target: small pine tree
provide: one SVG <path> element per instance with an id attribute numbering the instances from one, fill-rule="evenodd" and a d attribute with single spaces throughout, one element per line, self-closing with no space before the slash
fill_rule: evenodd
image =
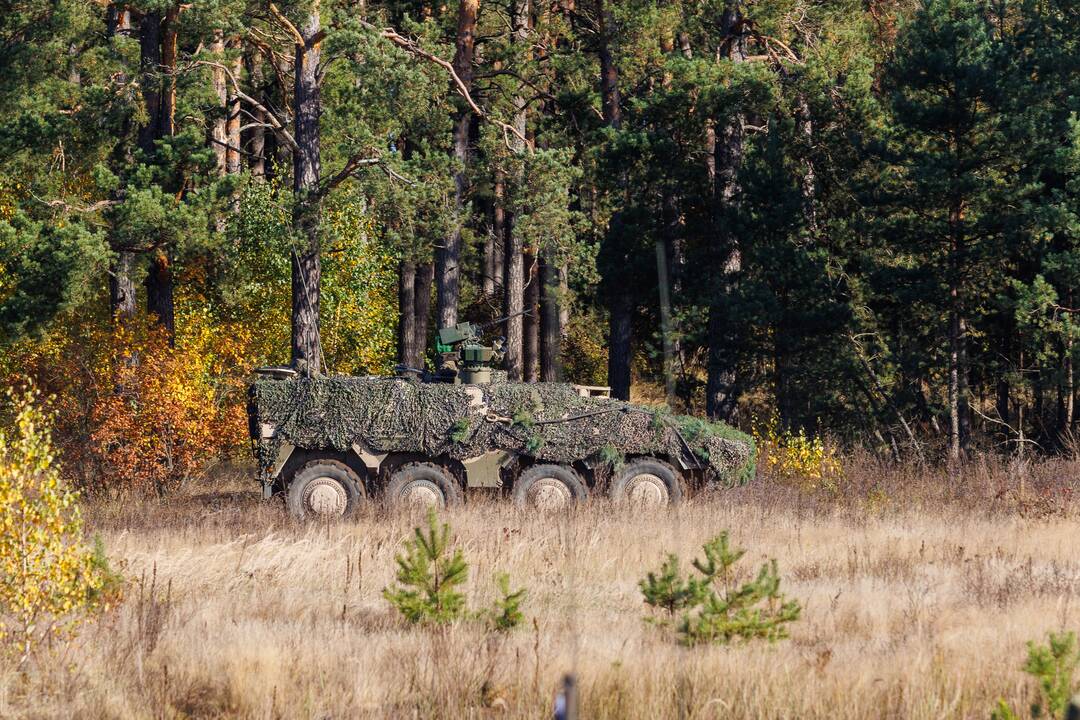
<path id="1" fill-rule="evenodd" d="M 384 589 L 383 596 L 411 622 L 449 623 L 462 617 L 465 609 L 465 596 L 457 590 L 467 579 L 467 564 L 459 548 L 450 553 L 451 535 L 449 525 L 439 522 L 433 509 L 428 514 L 428 527 L 426 532 L 418 527 L 412 540 L 406 542 L 406 553 L 396 557 L 398 568 L 396 576 L 399 586 Z"/>
<path id="2" fill-rule="evenodd" d="M 1024 671 L 1039 681 L 1040 698 L 1030 706 L 1030 718 L 1066 719 L 1070 699 L 1080 688 L 1073 678 L 1080 661 L 1080 652 L 1074 632 L 1060 633 L 1049 633 L 1047 645 L 1038 645 L 1033 642 L 1028 642 L 1028 657 L 1023 667 Z M 1001 700 L 992 715 L 993 720 L 1019 720 L 1019 716 L 1005 701 Z"/>
<path id="3" fill-rule="evenodd" d="M 667 613 L 662 619 L 646 618 L 661 625 L 671 625 L 677 615 L 682 615 L 677 627 L 680 641 L 687 645 L 706 643 L 728 643 L 735 639 L 764 639 L 773 641 L 787 637 L 786 625 L 798 619 L 802 609 L 797 601 L 787 600 L 780 592 L 780 580 L 776 560 L 765 563 L 754 580 L 738 586 L 733 583 L 732 568 L 744 555 L 746 551 L 730 547 L 729 535 L 725 532 L 704 544 L 705 559 L 694 559 L 691 564 L 700 577 L 683 577 L 677 556 L 670 554 L 658 573 L 650 572 L 640 585 L 646 603 Z"/>
<path id="4" fill-rule="evenodd" d="M 523 617 L 520 607 L 527 591 L 523 588 L 511 592 L 509 574 L 501 573 L 496 576 L 496 581 L 500 596 L 496 601 L 491 616 L 492 623 L 496 629 L 502 631 L 509 630 L 519 625 Z"/>

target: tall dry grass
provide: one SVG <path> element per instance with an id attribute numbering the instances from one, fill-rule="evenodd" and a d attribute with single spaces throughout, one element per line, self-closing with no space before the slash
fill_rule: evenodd
<path id="1" fill-rule="evenodd" d="M 548 717 L 562 674 L 577 672 L 585 718 L 741 718 L 986 717 L 999 696 L 1023 706 L 1034 689 L 1020 669 L 1027 641 L 1059 628 L 1080 629 L 1080 524 L 1071 493 L 1080 464 L 1058 462 L 1031 465 L 980 460 L 954 476 L 943 469 L 889 466 L 859 457 L 849 463 L 841 494 L 808 496 L 766 480 L 739 489 L 707 495 L 669 512 L 646 518 L 596 502 L 568 519 L 522 516 L 504 503 L 481 499 L 447 515 L 471 564 L 468 591 L 471 606 L 491 602 L 497 569 L 529 588 L 525 626 L 504 637 L 469 622 L 442 630 L 408 627 L 391 611 L 380 592 L 392 580 L 395 554 L 417 519 L 367 510 L 351 522 L 297 526 L 238 477 L 227 477 L 164 503 L 104 501 L 87 506 L 88 523 L 102 535 L 111 556 L 131 581 L 124 604 L 94 622 L 75 643 L 36 663 L 28 676 L 0 675 L 0 717 L 163 718 Z M 688 557 L 722 528 L 749 551 L 742 564 L 747 575 L 766 557 L 778 558 L 786 592 L 805 607 L 787 642 L 686 649 L 646 624 L 637 581 L 669 551 Z"/>

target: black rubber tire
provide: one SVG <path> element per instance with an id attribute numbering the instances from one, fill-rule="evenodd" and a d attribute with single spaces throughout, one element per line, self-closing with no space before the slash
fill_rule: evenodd
<path id="1" fill-rule="evenodd" d="M 308 462 L 297 471 L 289 482 L 286 493 L 286 506 L 290 515 L 299 520 L 306 520 L 318 517 L 328 517 L 345 518 L 351 516 L 367 499 L 362 479 L 354 471 L 341 461 L 329 459 L 319 459 Z M 335 512 L 319 513 L 312 506 L 312 492 L 319 484 L 339 493 L 337 498 L 330 494 L 330 501 L 341 509 Z M 325 491 L 321 496 L 326 497 Z"/>
<path id="2" fill-rule="evenodd" d="M 556 492 L 565 492 L 566 508 L 551 508 L 552 510 L 567 509 L 586 500 L 588 493 L 586 486 L 576 471 L 569 467 L 552 464 L 541 464 L 532 466 L 522 472 L 514 484 L 512 494 L 514 503 L 519 509 L 528 510 L 544 509 L 537 505 L 536 493 L 539 485 L 545 484 Z M 557 485 L 550 482 L 557 481 Z"/>
<path id="3" fill-rule="evenodd" d="M 459 483 L 447 469 L 434 463 L 426 462 L 413 462 L 401 466 L 392 473 L 383 493 L 383 500 L 389 508 L 404 509 L 411 506 L 407 494 L 420 487 L 430 491 L 435 501 L 435 507 L 442 508 L 460 505 L 463 500 L 463 494 Z"/>
<path id="4" fill-rule="evenodd" d="M 609 487 L 609 498 L 618 503 L 629 503 L 635 479 L 647 474 L 663 482 L 662 490 L 666 495 L 666 502 L 657 497 L 655 507 L 676 505 L 682 502 L 684 496 L 682 479 L 677 471 L 669 463 L 653 458 L 646 457 L 634 459 L 626 463 L 615 475 Z"/>

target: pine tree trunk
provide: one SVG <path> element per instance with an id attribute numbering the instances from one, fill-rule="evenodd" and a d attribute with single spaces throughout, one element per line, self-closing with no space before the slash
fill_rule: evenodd
<path id="1" fill-rule="evenodd" d="M 399 266 L 398 308 L 399 312 L 398 339 L 398 354 L 399 362 L 408 367 L 418 368 L 418 354 L 416 344 L 416 296 L 416 267 L 414 262 L 403 260 Z"/>
<path id="2" fill-rule="evenodd" d="M 504 280 L 504 268 L 506 256 L 507 221 L 506 215 L 505 180 L 504 173 L 500 170 L 496 170 L 495 174 L 493 192 L 494 198 L 493 205 L 492 240 L 491 275 L 493 282 L 493 296 L 501 292 Z"/>
<path id="3" fill-rule="evenodd" d="M 228 92 L 226 75 L 224 69 L 216 67 L 212 69 L 212 85 L 221 112 L 214 117 L 211 128 L 211 142 L 215 155 L 218 175 L 224 176 L 227 172 L 227 150 L 226 111 L 228 103 Z M 225 63 L 225 45 L 222 30 L 215 30 L 210 49 L 216 63 Z"/>
<path id="4" fill-rule="evenodd" d="M 151 258 L 145 282 L 147 293 L 147 311 L 156 318 L 158 324 L 165 329 L 171 347 L 175 341 L 175 327 L 172 270 L 165 250 L 159 249 Z"/>
<path id="5" fill-rule="evenodd" d="M 614 398 L 629 400 L 631 383 L 633 291 L 632 283 L 625 277 L 607 277 L 605 282 L 609 313 L 608 360 L 608 381 Z M 603 119 L 607 125 L 617 130 L 621 125 L 621 104 L 618 80 L 618 72 L 610 46 L 610 40 L 615 30 L 613 19 L 609 5 L 600 0 L 598 4 L 598 14 L 601 22 L 599 51 L 601 98 Z M 611 255 L 627 261 L 622 228 L 621 213 L 616 211 L 610 222 L 605 242 L 611 246 Z M 617 262 L 608 272 L 621 273 L 627 262 Z M 626 182 L 624 178 L 621 184 L 624 191 Z"/>
<path id="6" fill-rule="evenodd" d="M 730 300 L 736 289 L 737 278 L 742 269 L 742 257 L 738 239 L 730 230 L 730 223 L 724 218 L 733 211 L 739 189 L 739 176 L 744 150 L 743 114 L 735 112 L 717 124 L 710 142 L 714 145 L 710 170 L 713 182 L 713 242 L 710 249 L 719 280 L 711 291 L 708 326 L 709 357 L 707 370 L 706 411 L 710 418 L 733 422 L 736 418 L 738 394 L 737 375 L 737 353 L 738 339 L 733 327 L 738 319 L 733 316 Z M 721 18 L 722 32 L 727 39 L 723 46 L 729 59 L 737 63 L 745 61 L 742 21 L 734 2 L 729 2 Z"/>
<path id="7" fill-rule="evenodd" d="M 254 178 L 266 178 L 266 128 L 255 125 L 250 129 L 249 150 L 249 169 Z M 261 60 L 257 54 L 253 53 L 248 56 L 249 60 L 249 66 L 248 70 L 253 88 L 253 94 L 256 99 L 262 98 L 264 85 L 263 66 Z M 267 119 L 261 108 L 247 108 L 257 123 L 265 123 Z"/>
<path id="8" fill-rule="evenodd" d="M 414 325 L 415 331 L 414 342 L 417 354 L 418 367 L 423 367 L 428 343 L 429 322 L 431 305 L 432 290 L 434 282 L 435 268 L 432 261 L 417 265 L 416 274 L 415 305 L 414 311 L 415 317 Z"/>
<path id="9" fill-rule="evenodd" d="M 110 305 L 113 317 L 121 321 L 134 316 L 136 311 L 136 292 L 133 277 L 135 261 L 135 254 L 126 250 L 121 250 L 116 254 L 116 259 L 112 265 L 109 279 Z"/>
<path id="10" fill-rule="evenodd" d="M 437 313 L 440 328 L 457 324 L 460 286 L 461 225 L 464 221 L 465 200 L 468 187 L 467 168 L 469 157 L 469 135 L 472 118 L 471 112 L 462 104 L 454 121 L 453 138 L 453 156 L 457 166 L 454 176 L 455 193 L 454 200 L 455 217 L 453 225 L 442 247 L 438 248 L 436 255 Z M 467 90 L 472 87 L 476 23 L 479 10 L 479 0 L 461 0 L 459 5 L 455 52 L 453 68 Z"/>
<path id="11" fill-rule="evenodd" d="M 524 253 L 524 286 L 523 307 L 527 314 L 523 316 L 523 381 L 528 382 L 537 382 L 538 378 L 540 347 L 540 321 L 539 314 L 540 292 L 540 280 L 536 249 L 530 246 Z"/>
<path id="12" fill-rule="evenodd" d="M 298 236 L 304 239 L 304 247 L 292 253 L 292 357 L 294 366 L 304 361 L 310 370 L 318 371 L 323 365 L 319 323 L 321 272 L 319 231 L 321 220 L 321 199 L 319 194 L 320 168 L 320 124 L 321 102 L 318 69 L 321 47 L 313 40 L 320 30 L 320 15 L 316 4 L 301 29 L 304 44 L 296 44 L 294 68 L 294 137 L 297 147 L 293 152 L 294 194 L 295 200 L 293 224 Z"/>
<path id="13" fill-rule="evenodd" d="M 557 382 L 561 380 L 561 360 L 560 355 L 562 331 L 560 316 L 560 281 L 558 268 L 550 263 L 547 258 L 542 257 L 540 264 L 540 378 L 541 382 Z"/>
<path id="14" fill-rule="evenodd" d="M 508 211 L 505 215 L 504 296 L 504 315 L 510 316 L 505 325 L 506 348 L 505 365 L 511 380 L 520 381 L 525 377 L 525 352 L 524 319 L 518 314 L 524 309 L 525 265 L 523 254 L 525 247 L 524 239 L 515 218 Z M 528 43 L 530 19 L 530 0 L 513 0 L 511 42 L 522 46 Z M 515 153 L 524 153 L 527 147 L 522 139 L 527 134 L 527 100 L 520 94 L 511 100 L 514 109 L 513 124 L 520 137 L 511 137 L 510 142 Z"/>
<path id="15" fill-rule="evenodd" d="M 506 350 L 505 355 L 505 365 L 510 381 L 521 381 L 523 376 L 523 320 L 519 313 L 523 310 L 524 273 L 523 250 L 519 233 L 515 232 L 512 227 L 513 218 L 510 217 L 511 226 L 506 247 L 504 291 L 504 315 L 508 317 L 505 323 Z"/>
<path id="16" fill-rule="evenodd" d="M 230 86 L 228 96 L 226 123 L 225 129 L 227 146 L 226 151 L 226 173 L 231 174 L 239 174 L 242 169 L 242 160 L 240 152 L 241 140 L 241 104 L 239 96 L 235 94 L 235 89 Z M 240 41 L 237 37 L 230 40 L 229 47 L 235 54 L 234 58 L 230 61 L 234 77 L 240 78 L 242 66 L 242 58 L 239 52 L 240 48 Z"/>

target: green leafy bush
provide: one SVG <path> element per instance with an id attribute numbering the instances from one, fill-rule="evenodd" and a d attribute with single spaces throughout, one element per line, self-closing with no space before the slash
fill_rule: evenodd
<path id="1" fill-rule="evenodd" d="M 1080 661 L 1080 655 L 1075 632 L 1060 633 L 1049 633 L 1047 644 L 1039 645 L 1033 642 L 1028 642 L 1028 657 L 1023 670 L 1038 680 L 1040 694 L 1038 699 L 1030 706 L 1030 717 L 1062 719 L 1066 718 L 1071 696 L 1080 690 L 1080 685 L 1073 678 Z M 1002 699 L 992 715 L 993 720 L 1017 720 L 1021 717 Z"/>
<path id="2" fill-rule="evenodd" d="M 449 524 L 439 522 L 433 508 L 427 515 L 427 529 L 414 528 L 414 538 L 405 542 L 405 552 L 396 556 L 397 568 L 396 578 L 398 585 L 384 589 L 383 596 L 411 623 L 447 624 L 459 620 L 472 618 L 489 620 L 496 630 L 508 630 L 518 625 L 523 617 L 520 607 L 526 593 L 525 589 L 511 590 L 509 576 L 503 572 L 495 577 L 500 596 L 492 609 L 473 613 L 467 610 L 465 596 L 459 591 L 467 580 L 468 565 L 460 548 L 451 548 L 453 540 Z"/>
<path id="3" fill-rule="evenodd" d="M 649 573 L 639 584 L 646 603 L 661 614 L 646 618 L 649 622 L 674 629 L 683 644 L 718 643 L 725 644 L 735 640 L 765 639 L 773 641 L 787 637 L 787 625 L 799 618 L 802 609 L 797 601 L 786 599 L 780 592 L 780 580 L 776 560 L 763 564 L 754 580 L 738 585 L 734 581 L 732 567 L 744 556 L 745 550 L 731 548 L 728 533 L 724 532 L 703 545 L 704 559 L 694 559 L 691 564 L 697 575 L 684 576 L 677 556 L 670 553 L 659 571 Z"/>

